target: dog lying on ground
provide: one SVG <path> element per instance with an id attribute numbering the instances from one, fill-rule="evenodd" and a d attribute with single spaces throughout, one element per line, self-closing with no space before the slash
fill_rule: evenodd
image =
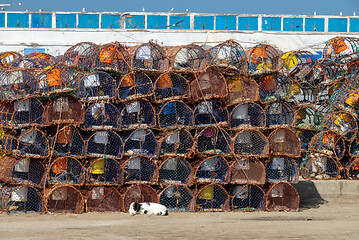
<path id="1" fill-rule="evenodd" d="M 135 216 L 133 215 L 140 214 L 147 214 L 164 215 L 168 215 L 168 211 L 166 207 L 163 205 L 156 203 L 142 203 L 132 202 L 130 205 L 129 211 L 130 215 Z"/>

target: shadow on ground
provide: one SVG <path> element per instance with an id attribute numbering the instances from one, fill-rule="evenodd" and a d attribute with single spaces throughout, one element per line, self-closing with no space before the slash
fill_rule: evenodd
<path id="1" fill-rule="evenodd" d="M 321 205 L 325 203 L 327 203 L 327 201 L 322 198 L 317 189 L 315 185 L 312 181 L 305 181 L 301 180 L 298 184 L 293 185 L 296 189 L 300 197 L 300 210 L 304 210 L 313 208 L 317 208 Z"/>

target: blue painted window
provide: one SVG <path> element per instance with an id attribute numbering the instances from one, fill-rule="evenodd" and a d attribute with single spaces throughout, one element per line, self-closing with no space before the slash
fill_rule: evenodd
<path id="1" fill-rule="evenodd" d="M 0 27 L 5 27 L 5 13 L 0 13 Z"/>
<path id="2" fill-rule="evenodd" d="M 141 15 L 128 15 L 130 16 L 126 16 L 126 29 L 144 29 L 145 25 L 145 16 Z"/>
<path id="3" fill-rule="evenodd" d="M 167 23 L 167 16 L 159 15 L 148 15 L 147 18 L 147 29 L 166 29 Z"/>
<path id="4" fill-rule="evenodd" d="M 281 31 L 281 18 L 279 17 L 263 17 L 262 20 L 262 30 L 265 31 Z"/>
<path id="5" fill-rule="evenodd" d="M 78 28 L 99 28 L 99 14 L 78 14 Z"/>
<path id="6" fill-rule="evenodd" d="M 303 18 L 283 18 L 283 30 L 286 31 L 303 31 Z"/>
<path id="7" fill-rule="evenodd" d="M 40 52 L 44 53 L 45 52 L 45 48 L 24 48 L 24 55 L 36 52 Z"/>
<path id="8" fill-rule="evenodd" d="M 121 19 L 120 15 L 104 14 L 102 14 L 102 20 L 101 27 L 105 29 L 112 29 L 110 28 L 119 29 L 121 26 Z"/>
<path id="9" fill-rule="evenodd" d="M 258 30 L 258 17 L 238 17 L 238 30 L 250 30 L 254 31 Z"/>
<path id="10" fill-rule="evenodd" d="M 350 32 L 359 32 L 359 18 L 351 18 L 350 21 Z"/>
<path id="11" fill-rule="evenodd" d="M 345 18 L 329 18 L 328 27 L 328 31 L 331 32 L 347 32 L 347 19 Z"/>
<path id="12" fill-rule="evenodd" d="M 52 14 L 32 14 L 31 25 L 32 28 L 51 28 L 52 26 Z"/>
<path id="13" fill-rule="evenodd" d="M 305 31 L 311 31 L 324 32 L 324 28 L 325 22 L 324 18 L 306 18 L 305 21 Z"/>
<path id="14" fill-rule="evenodd" d="M 234 16 L 217 16 L 216 19 L 216 30 L 236 30 L 236 17 Z"/>
<path id="15" fill-rule="evenodd" d="M 189 30 L 190 28 L 190 17 L 188 16 L 170 16 L 170 29 L 180 29 Z"/>
<path id="16" fill-rule="evenodd" d="M 56 28 L 76 28 L 76 15 L 74 14 L 56 14 Z"/>
<path id="17" fill-rule="evenodd" d="M 8 27 L 17 28 L 28 28 L 29 26 L 29 14 L 21 13 L 8 13 L 8 21 L 7 25 Z"/>
<path id="18" fill-rule="evenodd" d="M 214 16 L 195 16 L 194 19 L 194 29 L 197 30 L 213 30 L 214 28 Z"/>

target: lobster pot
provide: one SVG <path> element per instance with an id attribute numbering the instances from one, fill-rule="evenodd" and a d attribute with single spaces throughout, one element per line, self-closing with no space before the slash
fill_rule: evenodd
<path id="1" fill-rule="evenodd" d="M 193 121 L 194 118 L 192 109 L 185 103 L 181 101 L 170 101 L 163 105 L 160 109 L 157 116 L 158 118 L 158 124 L 159 126 L 162 130 L 167 129 L 176 129 L 185 127 L 189 127 L 193 126 Z"/>
<path id="2" fill-rule="evenodd" d="M 349 147 L 349 155 L 353 158 L 359 157 L 359 139 L 357 136 L 351 143 Z"/>
<path id="3" fill-rule="evenodd" d="M 240 103 L 244 101 L 259 101 L 259 87 L 255 80 L 249 78 L 242 75 L 236 75 L 231 77 L 227 76 L 226 77 L 228 87 L 228 91 L 227 104 L 228 106 Z"/>
<path id="4" fill-rule="evenodd" d="M 345 174 L 348 179 L 357 180 L 359 179 L 359 163 L 358 158 L 354 158 L 345 168 Z"/>
<path id="5" fill-rule="evenodd" d="M 232 141 L 230 137 L 226 131 L 219 127 L 207 127 L 199 133 L 196 137 L 197 146 L 196 147 L 196 152 L 201 155 L 215 154 L 222 155 L 230 155 L 232 152 Z"/>
<path id="6" fill-rule="evenodd" d="M 288 77 L 282 74 L 278 73 L 274 74 L 268 75 L 259 78 L 259 88 L 260 100 L 263 104 L 287 99 L 293 96 L 294 92 L 292 79 L 291 81 L 289 77 Z"/>
<path id="7" fill-rule="evenodd" d="M 318 92 L 319 92 L 317 88 L 310 84 L 305 82 L 301 82 L 303 83 L 293 83 L 293 95 L 291 99 L 288 100 L 292 102 L 297 106 L 306 106 L 316 104 L 318 101 Z"/>
<path id="8" fill-rule="evenodd" d="M 108 73 L 104 72 L 93 72 L 85 75 L 81 78 L 77 94 L 80 100 L 86 102 L 104 100 L 110 100 L 116 98 L 116 83 L 114 79 Z"/>
<path id="9" fill-rule="evenodd" d="M 86 172 L 87 176 L 86 183 L 90 185 L 118 185 L 123 183 L 123 175 L 121 165 L 115 160 L 108 158 L 102 158 L 98 159 L 93 159 L 89 161 L 87 165 Z"/>
<path id="10" fill-rule="evenodd" d="M 263 164 L 259 161 L 254 159 L 246 158 L 242 158 L 233 162 L 230 167 L 230 172 L 231 176 L 230 181 L 231 184 L 239 184 L 243 185 L 248 184 L 254 184 L 263 185 L 265 182 L 265 168 Z"/>
<path id="11" fill-rule="evenodd" d="M 0 127 L 10 126 L 11 124 L 11 120 L 13 115 L 14 109 L 14 108 L 13 104 L 4 101 L 0 101 Z"/>
<path id="12" fill-rule="evenodd" d="M 49 102 L 46 106 L 45 111 L 46 123 L 47 125 L 58 124 L 76 124 L 78 125 L 84 123 L 84 110 L 80 102 L 74 96 L 67 95 L 53 100 Z"/>
<path id="13" fill-rule="evenodd" d="M 79 132 L 75 127 L 71 126 L 66 126 L 58 131 L 55 137 L 55 141 L 52 146 L 53 148 L 53 155 L 61 156 L 82 157 L 85 153 L 85 144 Z"/>
<path id="14" fill-rule="evenodd" d="M 231 130 L 254 129 L 261 129 L 265 128 L 266 124 L 266 116 L 265 112 L 262 107 L 258 104 L 251 102 L 244 102 L 235 106 L 230 115 L 229 126 Z"/>
<path id="15" fill-rule="evenodd" d="M 201 189 L 200 189 L 196 197 L 196 203 L 195 207 L 197 211 L 229 211 L 230 209 L 230 198 L 227 192 L 222 186 L 214 184 L 209 185 L 205 186 Z"/>
<path id="16" fill-rule="evenodd" d="M 350 37 L 336 37 L 329 40 L 323 50 L 323 57 L 328 58 L 335 60 L 341 64 L 345 64 L 346 62 L 354 60 L 350 57 L 352 56 L 354 57 L 358 52 L 359 44 L 359 40 L 358 38 Z"/>
<path id="17" fill-rule="evenodd" d="M 349 88 L 358 89 L 359 87 L 359 62 L 357 61 L 356 61 L 352 63 L 351 64 L 348 68 L 346 72 L 347 79 L 346 84 L 347 87 Z"/>
<path id="18" fill-rule="evenodd" d="M 266 170 L 266 181 L 269 182 L 281 182 L 294 183 L 298 183 L 299 179 L 299 176 L 298 167 L 296 163 L 293 159 L 285 157 L 272 157 L 266 164 L 265 168 Z"/>
<path id="19" fill-rule="evenodd" d="M 173 72 L 168 72 L 160 75 L 157 79 L 154 85 L 154 98 L 156 102 L 164 102 L 170 100 L 183 99 L 187 99 L 189 96 L 189 85 L 186 79 L 182 76 Z"/>
<path id="20" fill-rule="evenodd" d="M 13 60 L 8 66 L 9 69 L 14 69 L 29 70 L 34 71 L 35 75 L 40 71 L 45 68 L 40 62 L 35 59 L 31 59 L 24 56 L 23 57 Z"/>
<path id="21" fill-rule="evenodd" d="M 160 156 L 177 156 L 188 157 L 193 153 L 194 149 L 194 140 L 191 134 L 186 130 L 182 129 L 183 130 L 178 130 L 167 134 L 160 144 Z"/>
<path id="22" fill-rule="evenodd" d="M 264 210 L 265 208 L 265 197 L 264 199 L 265 194 L 262 188 L 257 185 L 253 184 L 249 184 L 245 185 L 238 185 L 234 187 L 232 191 L 232 195 L 231 208 L 236 211 L 249 211 Z"/>
<path id="23" fill-rule="evenodd" d="M 48 68 L 56 64 L 56 62 L 55 57 L 49 54 L 42 52 L 33 52 L 23 56 L 24 61 L 25 60 L 29 60 L 35 63 L 36 67 L 39 68 L 43 69 Z"/>
<path id="24" fill-rule="evenodd" d="M 331 60 L 327 59 L 320 59 L 322 60 L 317 60 L 313 66 L 309 74 L 310 80 L 311 83 L 317 87 L 321 87 L 330 85 L 339 81 L 343 79 L 344 77 L 344 71 L 342 67 L 336 63 Z"/>
<path id="25" fill-rule="evenodd" d="M 226 81 L 222 74 L 217 70 L 213 68 L 208 68 L 199 74 L 197 78 L 190 83 L 191 101 L 198 101 L 207 100 L 213 98 L 224 98 L 227 96 L 228 92 Z"/>
<path id="26" fill-rule="evenodd" d="M 300 50 L 301 51 L 291 51 L 284 53 L 281 57 L 283 61 L 283 65 L 284 69 L 288 74 L 292 76 L 296 74 L 298 72 L 305 66 L 309 63 L 314 63 L 317 59 L 312 53 L 308 51 L 304 51 Z"/>
<path id="27" fill-rule="evenodd" d="M 194 44 L 190 44 L 190 45 L 179 47 L 174 47 L 169 49 L 169 54 L 167 55 L 172 55 L 172 52 L 176 52 L 171 57 L 174 69 L 186 72 L 187 71 L 197 71 L 202 70 L 206 67 L 208 58 L 208 56 L 206 52 L 203 48 L 199 46 Z"/>
<path id="28" fill-rule="evenodd" d="M 28 98 L 21 100 L 17 100 L 13 102 L 14 109 L 9 126 L 18 128 L 19 127 L 25 127 L 29 126 L 42 125 L 45 123 L 44 112 L 45 111 L 44 107 L 40 101 L 36 98 Z"/>
<path id="29" fill-rule="evenodd" d="M 336 111 L 326 116 L 323 121 L 323 126 L 328 129 L 332 130 L 336 132 L 340 135 L 344 137 L 346 140 L 351 141 L 355 138 L 358 131 L 358 126 L 357 119 L 353 115 L 348 112 L 342 111 Z"/>
<path id="30" fill-rule="evenodd" d="M 0 189 L 0 194 L 1 198 L 0 200 L 1 204 L 0 205 L 0 209 L 4 212 L 43 212 L 43 206 L 42 197 L 40 193 L 36 188 L 24 185 L 20 186 L 10 187 L 4 187 Z"/>
<path id="31" fill-rule="evenodd" d="M 21 70 L 9 69 L 11 70 L 1 71 L 0 74 L 0 100 L 15 100 L 25 98 L 30 96 L 37 92 L 38 92 L 38 87 L 34 75 L 27 70 Z"/>
<path id="32" fill-rule="evenodd" d="M 309 146 L 310 142 L 317 132 L 316 131 L 308 130 L 299 129 L 295 129 L 295 133 L 297 137 L 298 137 L 301 144 L 301 152 L 307 152 L 309 150 Z"/>
<path id="33" fill-rule="evenodd" d="M 139 46 L 136 49 L 132 59 L 133 63 L 132 66 L 134 69 L 141 70 L 150 70 L 154 71 L 158 70 L 162 71 L 167 69 L 168 67 L 168 61 L 164 49 L 157 44 L 151 41 L 148 43 L 146 43 Z"/>
<path id="34" fill-rule="evenodd" d="M 87 156 L 96 157 L 121 158 L 123 153 L 123 142 L 120 136 L 115 132 L 111 130 L 107 130 L 109 131 L 98 131 L 92 134 L 88 141 L 86 151 Z"/>
<path id="35" fill-rule="evenodd" d="M 100 130 L 115 129 L 119 129 L 118 118 L 119 120 L 120 113 L 117 107 L 114 105 L 110 103 L 104 102 L 98 102 L 100 103 L 95 103 L 89 106 L 85 112 L 85 114 L 83 128 L 87 130 Z"/>
<path id="36" fill-rule="evenodd" d="M 298 157 L 300 156 L 301 144 L 299 139 L 296 135 L 291 129 L 285 128 L 277 128 L 276 130 L 272 132 L 268 138 L 269 142 L 269 146 L 270 154 L 273 155 L 283 155 L 291 157 Z"/>
<path id="37" fill-rule="evenodd" d="M 322 131 L 318 133 L 311 139 L 311 140 L 309 144 L 309 150 L 316 152 L 322 153 L 329 156 L 333 157 L 337 160 L 339 160 L 343 158 L 345 151 L 345 142 L 341 136 L 336 133 L 332 131 Z"/>
<path id="38" fill-rule="evenodd" d="M 318 91 L 318 104 L 322 105 L 320 106 L 325 106 L 332 107 L 332 99 L 335 94 L 340 91 L 344 84 L 342 83 L 335 83 L 333 84 L 332 84 L 320 87 L 317 87 Z"/>
<path id="39" fill-rule="evenodd" d="M 347 89 L 339 90 L 332 99 L 333 103 L 332 105 L 341 110 L 343 110 L 352 114 L 357 118 L 358 118 L 358 114 L 356 110 L 358 108 L 359 96 L 358 92 L 353 89 L 349 88 Z"/>
<path id="40" fill-rule="evenodd" d="M 194 110 L 194 116 L 195 126 L 200 127 L 216 125 L 224 126 L 223 127 L 228 125 L 228 113 L 227 108 L 222 106 L 222 105 L 219 101 L 213 100 L 208 100 L 210 101 L 205 101 L 198 104 L 196 108 Z"/>
<path id="41" fill-rule="evenodd" d="M 141 184 L 132 184 L 126 191 L 123 197 L 124 199 L 124 208 L 123 208 L 125 212 L 128 212 L 130 205 L 132 202 L 136 202 L 140 203 L 143 202 L 147 202 L 158 203 L 158 199 L 156 191 L 150 186 L 149 185 Z"/>
<path id="42" fill-rule="evenodd" d="M 196 182 L 201 183 L 213 183 L 224 184 L 228 183 L 230 178 L 229 165 L 225 158 L 221 156 L 214 156 L 205 159 L 199 163 L 199 165 L 196 170 L 195 175 Z"/>
<path id="43" fill-rule="evenodd" d="M 48 190 L 48 191 L 45 195 L 44 200 L 44 204 L 46 208 L 47 212 L 54 213 L 68 213 L 79 214 L 84 212 L 84 199 L 80 191 L 72 186 L 65 185 L 56 186 Z"/>
<path id="44" fill-rule="evenodd" d="M 167 207 L 168 211 L 185 212 L 194 210 L 194 198 L 192 193 L 188 187 L 181 185 L 170 185 L 160 192 L 159 197 L 159 203 Z"/>
<path id="45" fill-rule="evenodd" d="M 259 75 L 265 73 L 269 73 L 275 71 L 279 71 L 282 67 L 283 63 L 281 57 L 279 53 L 276 49 L 269 45 L 261 44 L 259 44 L 246 52 L 247 57 L 248 61 L 248 69 L 250 74 L 255 75 Z"/>
<path id="46" fill-rule="evenodd" d="M 135 156 L 130 158 L 126 161 L 124 162 L 123 166 L 124 182 L 127 183 L 150 183 L 154 184 L 157 182 L 158 176 L 158 168 L 156 164 L 151 158 L 144 156 L 139 155 L 141 156 Z"/>
<path id="47" fill-rule="evenodd" d="M 295 127 L 299 129 L 308 130 L 320 130 L 323 119 L 323 117 L 324 113 L 317 109 L 313 107 L 299 107 L 295 112 L 296 117 L 295 118 Z"/>
<path id="48" fill-rule="evenodd" d="M 171 158 L 167 159 L 160 165 L 159 170 L 159 177 L 158 181 L 160 185 L 161 184 L 191 185 L 193 181 L 193 170 L 189 162 L 183 159 L 177 158 Z"/>
<path id="49" fill-rule="evenodd" d="M 118 85 L 117 90 L 117 94 L 120 101 L 125 101 L 134 100 L 147 97 L 152 96 L 153 92 L 153 85 L 151 80 L 145 73 L 137 71 L 133 71 L 127 74 L 128 75 L 123 76 Z"/>
<path id="50" fill-rule="evenodd" d="M 234 154 L 238 157 L 247 157 L 251 156 L 260 157 L 264 157 L 268 155 L 269 147 L 269 145 L 268 140 L 264 134 L 259 131 L 255 130 L 245 130 L 238 132 L 235 137 L 233 142 L 233 146 Z"/>
<path id="51" fill-rule="evenodd" d="M 151 130 L 147 129 L 140 129 L 133 131 L 127 139 L 125 143 L 124 150 L 124 155 L 128 156 L 141 155 L 147 156 L 150 157 L 157 157 L 158 153 L 158 144 L 155 136 Z"/>
<path id="52" fill-rule="evenodd" d="M 0 60 L 1 66 L 6 67 L 8 67 L 10 63 L 16 59 L 21 58 L 22 58 L 22 55 L 20 53 L 11 51 L 7 51 L 9 52 L 1 52 L 0 55 Z"/>
<path id="53" fill-rule="evenodd" d="M 285 102 L 280 101 L 282 102 L 274 102 L 270 104 L 265 108 L 266 114 L 266 120 L 267 128 L 288 127 L 293 127 L 295 122 L 295 111 L 292 104 Z"/>
<path id="54" fill-rule="evenodd" d="M 32 185 L 36 187 L 40 187 L 43 183 L 45 171 L 45 167 L 42 162 L 36 159 L 28 158 L 23 158 L 17 159 L 13 157 L 6 155 L 0 158 L 0 181 L 5 183 L 12 184 L 23 184 Z"/>
<path id="55" fill-rule="evenodd" d="M 83 165 L 77 160 L 73 158 L 67 157 L 61 157 L 56 159 L 50 164 L 48 172 L 47 180 L 48 184 L 67 185 L 81 185 L 84 183 L 85 179 L 85 170 Z"/>
<path id="56" fill-rule="evenodd" d="M 336 161 L 332 158 L 323 154 L 317 153 L 311 153 L 308 157 L 306 164 L 306 165 L 302 171 L 302 177 L 306 179 L 315 180 L 321 180 L 336 179 L 340 178 L 340 174 L 339 165 L 337 161 Z"/>
<path id="57" fill-rule="evenodd" d="M 266 196 L 266 210 L 269 211 L 298 211 L 299 209 L 299 196 L 296 190 L 291 184 L 283 182 L 281 182 L 271 186 L 267 192 L 265 198 Z"/>
<path id="58" fill-rule="evenodd" d="M 135 101 L 126 103 L 124 106 L 123 110 L 121 112 L 119 122 L 120 120 L 120 128 L 124 130 L 138 129 L 139 128 L 154 127 L 156 123 L 155 122 L 155 111 L 153 107 L 149 101 L 145 100 L 138 100 L 140 101 Z"/>
<path id="59" fill-rule="evenodd" d="M 108 187 L 100 186 L 99 187 L 95 187 L 90 190 L 86 199 L 86 212 L 118 212 L 122 210 L 123 206 L 123 200 L 121 195 L 118 190 L 112 187 Z"/>
<path id="60" fill-rule="evenodd" d="M 90 56 L 94 54 L 94 52 L 98 51 L 98 47 L 95 43 L 89 42 L 81 42 L 71 47 L 64 53 L 63 60 L 62 62 L 67 66 L 82 69 L 90 69 L 92 64 Z"/>

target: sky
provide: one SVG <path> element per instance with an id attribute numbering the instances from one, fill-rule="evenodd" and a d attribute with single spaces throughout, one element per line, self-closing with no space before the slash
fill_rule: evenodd
<path id="1" fill-rule="evenodd" d="M 341 11 L 344 16 L 352 16 L 354 11 L 359 17 L 359 0 L 244 0 L 153 0 L 101 0 L 99 1 L 89 0 L 19 0 L 15 1 L 11 0 L 0 0 L 1 4 L 11 4 L 10 8 L 4 6 L 5 10 L 14 11 L 37 11 L 40 9 L 43 11 L 82 11 L 84 7 L 87 12 L 95 11 L 98 12 L 141 12 L 143 8 L 148 12 L 167 12 L 174 8 L 173 12 L 181 13 L 187 11 L 195 13 L 218 13 L 241 14 L 283 14 L 306 15 L 313 15 L 314 11 L 319 15 L 339 15 Z"/>

